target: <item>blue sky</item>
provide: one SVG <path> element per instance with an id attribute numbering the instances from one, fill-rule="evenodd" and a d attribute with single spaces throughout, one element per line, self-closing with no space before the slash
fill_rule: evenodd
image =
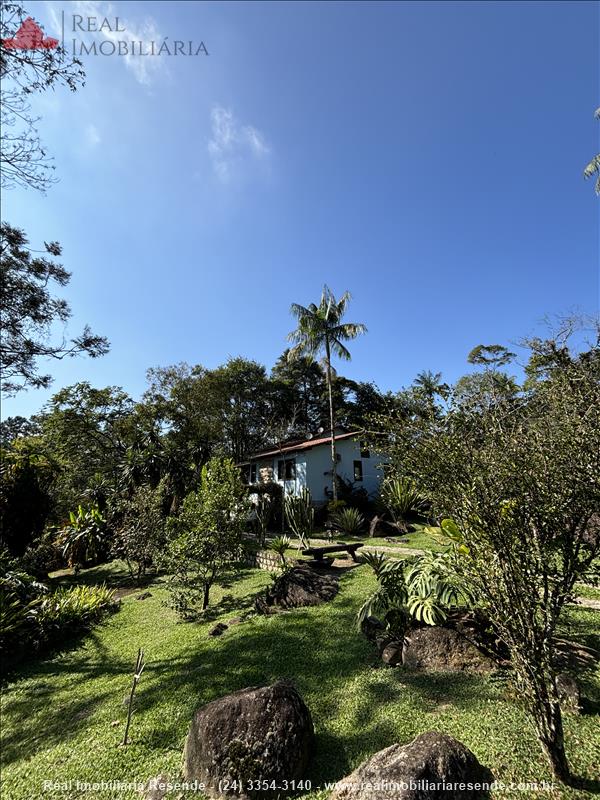
<path id="1" fill-rule="evenodd" d="M 599 8 L 596 3 L 326 3 L 30 2 L 25 6 L 52 35 L 64 9 L 68 25 L 73 13 L 119 21 L 126 34 L 111 32 L 108 38 L 204 42 L 210 55 L 146 57 L 84 56 L 87 84 L 75 94 L 62 90 L 35 99 L 44 140 L 54 157 L 60 182 L 44 196 L 20 189 L 3 193 L 3 218 L 27 230 L 33 245 L 59 239 L 72 280 L 65 293 L 75 312 L 68 329 L 75 335 L 86 322 L 111 340 L 111 353 L 99 360 L 75 359 L 51 365 L 56 389 L 83 379 L 97 386 L 121 385 L 136 398 L 143 392 L 147 367 L 186 361 L 213 367 L 238 354 L 272 365 L 287 343 L 290 303 L 317 301 L 324 281 L 337 293 L 349 288 L 353 295 L 349 319 L 366 323 L 370 332 L 352 346 L 353 362 L 342 369 L 350 378 L 375 381 L 382 389 L 399 389 L 423 369 L 440 370 L 449 381 L 466 372 L 465 356 L 476 343 L 506 343 L 537 330 L 545 313 L 599 310 L 598 201 L 581 171 L 598 148 L 600 126 L 592 117 L 598 104 Z M 52 392 L 31 390 L 5 401 L 3 415 L 36 413 Z M 78 41 L 93 42 L 93 34 L 77 33 Z"/>

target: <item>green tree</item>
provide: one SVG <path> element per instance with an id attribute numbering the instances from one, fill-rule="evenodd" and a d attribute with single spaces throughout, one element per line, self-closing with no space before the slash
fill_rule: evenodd
<path id="1" fill-rule="evenodd" d="M 123 503 L 123 518 L 116 535 L 115 554 L 126 561 L 131 577 L 138 583 L 142 582 L 149 567 L 156 564 L 163 552 L 166 541 L 166 518 L 164 512 L 164 490 L 162 485 L 156 488 L 146 485 L 141 485 L 136 488 L 131 498 Z"/>
<path id="2" fill-rule="evenodd" d="M 13 394 L 26 387 L 48 387 L 52 381 L 50 374 L 39 374 L 39 362 L 43 359 L 61 359 L 82 354 L 95 358 L 106 353 L 109 348 L 107 338 L 94 335 L 87 325 L 79 336 L 69 341 L 52 341 L 50 334 L 51 326 L 56 323 L 66 323 L 72 315 L 67 301 L 52 296 L 49 287 L 51 281 L 63 287 L 68 284 L 71 274 L 60 264 L 47 256 L 60 256 L 61 250 L 57 242 L 45 243 L 46 256 L 40 256 L 30 249 L 24 232 L 3 222 L 0 226 L 0 301 L 2 308 L 0 323 L 0 364 L 3 380 L 3 392 Z"/>
<path id="3" fill-rule="evenodd" d="M 242 483 L 239 470 L 230 459 L 214 457 L 203 467 L 199 489 L 187 495 L 178 516 L 168 521 L 172 537 L 167 546 L 166 566 L 171 573 L 168 587 L 170 591 L 173 605 L 179 613 L 186 617 L 193 616 L 199 602 L 203 611 L 208 607 L 210 590 L 214 583 L 241 556 L 242 536 L 249 510 L 246 488 Z"/>
<path id="4" fill-rule="evenodd" d="M 0 543 L 7 548 L 12 555 L 21 556 L 37 537 L 41 535 L 52 509 L 53 500 L 52 487 L 60 468 L 55 460 L 49 456 L 42 440 L 38 437 L 23 437 L 15 440 L 9 447 L 2 449 L 0 461 Z"/>
<path id="5" fill-rule="evenodd" d="M 335 438 L 335 411 L 333 397 L 332 355 L 337 355 L 340 359 L 348 361 L 352 357 L 344 343 L 356 338 L 367 331 L 366 326 L 361 323 L 342 322 L 351 296 L 347 290 L 338 301 L 329 288 L 325 286 L 318 306 L 313 303 L 306 307 L 292 303 L 291 312 L 298 320 L 298 327 L 288 335 L 288 340 L 294 344 L 287 357 L 292 361 L 299 356 L 316 356 L 323 353 L 326 380 L 329 402 L 329 422 L 331 441 L 332 485 L 333 500 L 337 500 L 337 464 Z"/>
<path id="6" fill-rule="evenodd" d="M 539 738 L 557 779 L 570 781 L 556 679 L 555 637 L 563 606 L 571 598 L 575 582 L 584 575 L 600 551 L 600 338 L 587 351 L 580 353 L 569 352 L 562 343 L 551 340 L 532 342 L 531 362 L 544 364 L 544 376 L 529 391 L 515 396 L 497 395 L 492 403 L 488 397 L 468 404 L 453 402 L 444 418 L 390 426 L 388 443 L 394 466 L 400 473 L 416 476 L 438 519 L 453 519 L 467 549 L 459 564 L 479 603 L 509 650 L 518 690 L 531 712 Z M 553 362 L 547 360 L 548 353 L 560 354 Z"/>
<path id="7" fill-rule="evenodd" d="M 120 491 L 121 465 L 132 435 L 132 423 L 133 403 L 126 393 L 119 387 L 94 388 L 86 381 L 64 388 L 55 394 L 45 409 L 45 413 L 39 417 L 44 445 L 48 452 L 60 464 L 60 472 L 53 487 L 56 514 L 63 514 L 86 498 L 98 501 L 102 506 L 107 496 Z M 89 491 L 96 491 L 98 496 L 90 497 Z"/>
<path id="8" fill-rule="evenodd" d="M 327 388 L 323 371 L 317 362 L 309 355 L 298 356 L 290 360 L 287 348 L 277 361 L 271 372 L 272 390 L 274 395 L 273 414 L 280 419 L 285 419 L 289 414 L 289 409 L 295 409 L 295 432 L 300 438 L 327 424 Z"/>

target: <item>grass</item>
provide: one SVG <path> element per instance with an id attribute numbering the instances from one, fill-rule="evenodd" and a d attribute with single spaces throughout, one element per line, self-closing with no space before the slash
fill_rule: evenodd
<path id="1" fill-rule="evenodd" d="M 246 686 L 268 683 L 280 677 L 292 677 L 312 712 L 317 740 L 309 776 L 314 788 L 343 777 L 374 752 L 396 741 L 405 743 L 424 730 L 439 729 L 460 738 L 504 782 L 551 780 L 527 716 L 509 695 L 505 683 L 492 677 L 428 675 L 383 666 L 372 647 L 355 630 L 354 616 L 365 595 L 373 586 L 370 571 L 361 567 L 343 574 L 340 595 L 331 603 L 265 618 L 254 616 L 215 639 L 206 635 L 216 619 L 223 621 L 251 610 L 254 595 L 270 583 L 269 574 L 251 568 L 212 595 L 210 619 L 199 623 L 179 623 L 174 613 L 163 605 L 166 595 L 162 578 L 156 578 L 147 588 L 153 596 L 140 602 L 134 593 L 123 597 L 122 608 L 75 647 L 22 668 L 4 689 L 2 726 L 3 800 L 28 800 L 32 798 L 78 798 L 90 795 L 72 785 L 43 791 L 43 781 L 145 781 L 159 774 L 179 775 L 183 744 L 194 710 L 207 701 Z M 551 797 L 587 798 L 600 790 L 593 782 L 600 743 L 600 682 L 598 674 L 584 685 L 589 701 L 583 716 L 565 715 L 567 748 L 574 772 L 588 781 L 588 789 L 558 789 Z M 589 645 L 600 647 L 599 612 L 573 608 L 565 616 L 565 631 Z M 124 701 L 129 690 L 136 653 L 139 646 L 145 648 L 147 665 L 139 684 L 128 747 L 120 747 L 127 711 Z M 116 563 L 65 578 L 69 582 L 104 582 L 113 586 L 130 582 L 122 564 Z M 140 800 L 134 788 L 93 792 L 95 797 L 109 800 Z M 306 798 L 322 800 L 328 792 L 315 788 Z M 522 791 L 498 793 L 503 798 L 528 796 Z"/>
<path id="2" fill-rule="evenodd" d="M 575 593 L 581 597 L 594 600 L 600 600 L 600 586 L 595 586 L 588 584 L 579 583 L 575 585 Z"/>

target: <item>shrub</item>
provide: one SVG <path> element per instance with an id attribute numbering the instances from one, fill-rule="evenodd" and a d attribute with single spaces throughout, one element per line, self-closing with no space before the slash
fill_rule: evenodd
<path id="1" fill-rule="evenodd" d="M 281 524 L 281 513 L 282 487 L 278 484 L 273 482 L 255 484 L 249 487 L 249 495 L 253 506 L 255 526 L 260 545 L 264 545 L 266 534 L 269 529 L 270 525 L 277 527 L 277 523 Z"/>
<path id="2" fill-rule="evenodd" d="M 310 491 L 305 488 L 297 495 L 289 495 L 285 497 L 285 511 L 287 524 L 291 530 L 298 539 L 301 546 L 306 549 L 309 545 L 309 540 L 314 528 L 314 509 L 312 505 Z"/>
<path id="3" fill-rule="evenodd" d="M 395 523 L 401 526 L 412 516 L 422 510 L 425 504 L 425 499 L 412 479 L 407 477 L 389 478 L 384 481 L 381 491 L 381 501 L 392 517 Z"/>
<path id="4" fill-rule="evenodd" d="M 45 539 L 27 549 L 19 561 L 19 563 L 23 571 L 31 575 L 38 580 L 43 581 L 47 580 L 50 572 L 60 569 L 64 564 L 64 560 L 60 549 L 55 542 L 48 539 Z"/>
<path id="5" fill-rule="evenodd" d="M 41 630 L 43 639 L 56 641 L 86 629 L 94 622 L 98 620 L 109 610 L 114 606 L 114 591 L 103 586 L 93 586 L 79 585 L 74 587 L 60 588 L 44 597 L 41 602 L 37 614 L 37 621 Z"/>
<path id="6" fill-rule="evenodd" d="M 361 555 L 361 561 L 371 567 L 379 584 L 377 590 L 365 601 L 358 614 L 359 624 L 368 616 L 399 614 L 401 618 L 431 625 L 443 623 L 451 609 L 473 602 L 473 594 L 469 585 L 455 565 L 456 552 L 450 549 L 440 553 L 427 552 L 407 559 L 390 559 L 383 553 L 368 552 Z"/>
<path id="7" fill-rule="evenodd" d="M 130 500 L 126 502 L 120 526 L 117 532 L 114 547 L 115 554 L 126 561 L 131 577 L 139 584 L 144 578 L 148 568 L 155 563 L 159 554 L 164 551 L 166 540 L 166 521 L 163 512 L 164 494 L 162 485 L 155 489 L 145 485 L 137 488 Z"/>
<path id="8" fill-rule="evenodd" d="M 110 610 L 116 607 L 113 597 L 113 592 L 103 587 L 78 586 L 70 588 L 61 588 L 51 593 L 46 586 L 26 573 L 18 570 L 15 562 L 0 556 L 0 649 L 4 666 L 10 666 L 24 656 L 58 644 L 67 637 L 86 629 Z"/>
<path id="9" fill-rule="evenodd" d="M 203 467 L 199 491 L 189 493 L 185 499 L 179 516 L 168 521 L 172 538 L 168 544 L 165 566 L 171 573 L 168 584 L 172 606 L 185 618 L 191 618 L 195 616 L 198 605 L 204 610 L 208 607 L 210 588 L 223 572 L 241 557 L 243 532 L 247 518 L 248 506 L 247 489 L 242 482 L 239 470 L 230 459 L 213 458 Z"/>
<path id="10" fill-rule="evenodd" d="M 331 521 L 336 528 L 348 536 L 353 536 L 357 535 L 364 529 L 365 523 L 365 519 L 358 509 L 349 507 L 340 509 L 336 514 L 332 516 Z"/>
<path id="11" fill-rule="evenodd" d="M 61 548 L 63 556 L 67 559 L 69 566 L 79 567 L 84 566 L 90 566 L 98 562 L 100 555 L 106 548 L 106 543 L 104 519 L 97 505 L 85 508 L 80 504 L 76 512 L 71 511 L 69 515 L 69 522 L 59 531 L 57 542 Z"/>
<path id="12" fill-rule="evenodd" d="M 279 536 L 273 539 L 269 545 L 269 549 L 274 552 L 280 557 L 283 571 L 287 568 L 287 563 L 285 555 L 291 544 L 291 541 L 289 537 L 284 535 L 285 536 Z"/>

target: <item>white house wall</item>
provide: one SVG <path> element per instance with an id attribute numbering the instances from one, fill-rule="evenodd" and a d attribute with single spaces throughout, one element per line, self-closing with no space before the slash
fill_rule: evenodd
<path id="1" fill-rule="evenodd" d="M 331 453 L 329 444 L 293 453 L 286 454 L 286 461 L 296 460 L 296 476 L 294 480 L 277 480 L 277 464 L 282 457 L 273 458 L 272 463 L 274 479 L 285 488 L 286 494 L 297 494 L 306 486 L 309 490 L 314 503 L 325 503 L 331 498 L 326 493 L 326 489 L 331 489 Z M 368 458 L 361 458 L 359 440 L 343 439 L 336 442 L 336 450 L 339 457 L 337 471 L 339 476 L 355 484 L 357 488 L 363 488 L 373 497 L 378 491 L 383 474 L 378 466 L 385 460 L 380 456 L 373 454 Z M 362 461 L 363 481 L 354 482 L 354 460 Z"/>

